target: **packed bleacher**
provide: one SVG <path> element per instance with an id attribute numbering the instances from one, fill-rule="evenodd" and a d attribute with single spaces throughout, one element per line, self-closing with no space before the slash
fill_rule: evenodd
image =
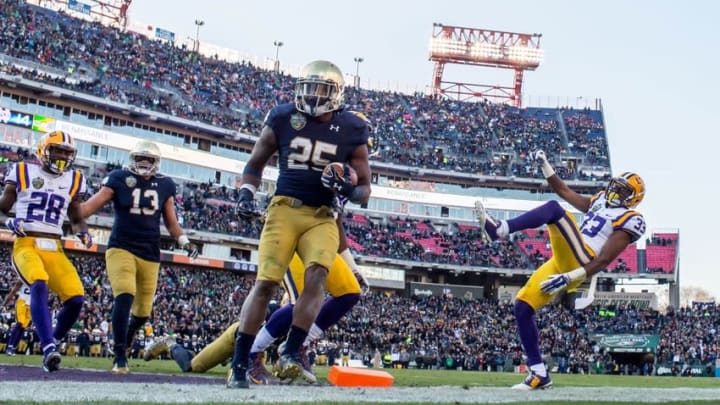
<path id="1" fill-rule="evenodd" d="M 408 353 L 412 366 L 424 368 L 445 368 L 471 370 L 511 371 L 523 361 L 515 325 L 512 304 L 506 301 L 482 300 L 465 300 L 452 296 L 403 297 L 387 292 L 374 291 L 362 298 L 360 303 L 335 327 L 331 328 L 311 350 L 317 351 L 323 346 L 348 342 L 356 358 L 368 361 L 376 349 L 382 353 Z M 560 372 L 615 373 L 617 364 L 590 336 L 597 333 L 645 333 L 661 335 L 657 351 L 657 366 L 678 364 L 709 365 L 717 358 L 720 342 L 717 326 L 720 322 L 720 306 L 710 305 L 668 311 L 665 315 L 653 310 L 621 306 L 612 308 L 613 316 L 604 316 L 595 309 L 572 311 L 558 305 L 543 308 L 538 317 L 543 353 L 549 363 L 560 368 Z M 187 346 L 198 350 L 218 336 L 226 326 L 237 319 L 242 302 L 249 290 L 252 280 L 235 273 L 163 264 L 153 315 L 144 334 L 137 339 L 149 344 L 155 336 L 173 333 Z M 94 332 L 111 348 L 112 331 L 108 329 L 112 299 L 102 256 L 72 254 L 71 258 L 76 265 L 83 281 L 87 299 L 74 333 L 92 336 Z M 3 245 L 0 251 L 3 266 L 0 272 L 0 298 L 4 299 L 16 276 L 9 266 L 9 245 Z M 13 321 L 12 300 L 7 308 L 0 308 L 0 324 L 10 325 Z M 620 372 L 638 374 L 643 372 L 640 365 L 624 365 Z M 0 327 L 0 343 L 7 338 L 6 327 Z"/>
<path id="2" fill-rule="evenodd" d="M 4 2 L 0 10 L 0 72 L 17 75 L 111 100 L 210 124 L 254 134 L 258 134 L 265 114 L 274 105 L 291 101 L 294 79 L 288 75 L 260 69 L 247 63 L 230 63 L 207 57 L 163 41 L 152 40 L 134 32 L 119 30 L 19 2 Z M 566 109 L 530 108 L 520 109 L 502 104 L 461 102 L 425 96 L 421 94 L 407 95 L 348 87 L 346 93 L 347 107 L 363 111 L 372 119 L 383 142 L 382 161 L 417 167 L 484 174 L 541 178 L 542 174 L 528 160 L 528 151 L 543 148 L 557 165 L 557 174 L 566 179 L 596 180 L 599 172 L 561 164 L 567 156 L 584 159 L 585 165 L 609 169 L 608 150 L 602 115 L 599 111 Z"/>
<path id="3" fill-rule="evenodd" d="M 294 78 L 245 63 L 229 63 L 141 36 L 18 2 L 0 3 L 0 71 L 115 101 L 252 134 L 259 133 L 265 113 L 275 105 L 291 101 Z M 383 143 L 380 161 L 421 168 L 477 173 L 493 176 L 543 177 L 528 155 L 531 150 L 544 149 L 556 165 L 557 173 L 564 179 L 601 180 L 607 177 L 560 163 L 566 156 L 580 157 L 586 165 L 609 169 L 608 146 L 601 112 L 591 110 L 523 108 L 485 102 L 469 103 L 424 96 L 346 88 L 347 107 L 368 113 Z M 374 292 L 362 298 L 361 303 L 324 338 L 330 343 L 350 342 L 356 357 L 366 360 L 375 352 L 406 354 L 416 367 L 506 370 L 523 362 L 511 303 L 443 297 L 417 298 Z M 713 306 L 702 310 L 682 309 L 665 314 L 625 307 L 614 308 L 614 317 L 599 316 L 596 311 L 573 312 L 557 306 L 544 308 L 539 318 L 543 354 L 562 371 L 615 373 L 620 366 L 589 337 L 589 333 L 659 333 L 658 364 L 712 364 L 716 358 L 720 343 L 716 328 L 720 321 L 720 308 Z M 346 227 L 351 248 L 361 255 L 422 262 L 527 269 L 536 268 L 551 255 L 545 230 L 525 231 L 506 241 L 483 244 L 477 226 L 457 223 L 438 230 L 431 222 L 405 217 L 374 218 L 368 215 L 347 213 Z M 187 347 L 200 350 L 236 319 L 252 281 L 236 273 L 163 265 L 148 338 L 175 332 Z M 236 214 L 237 190 L 201 183 L 182 185 L 175 203 L 181 225 L 187 229 L 258 238 L 263 224 Z M 85 287 L 87 300 L 76 330 L 90 345 L 97 329 L 109 348 L 112 335 L 108 328 L 112 299 L 101 256 L 73 255 Z M 655 234 L 647 242 L 647 271 L 671 274 L 676 268 L 677 234 Z M 634 244 L 608 267 L 610 273 L 638 273 L 638 256 Z M 0 298 L 15 282 L 6 245 L 0 249 Z M 2 156 L 9 160 L 32 158 L 26 151 L 2 150 Z M 96 190 L 103 175 L 114 167 L 110 166 L 91 175 L 92 190 Z M 12 323 L 11 306 L 0 309 L 0 325 Z M 635 364 L 624 372 L 643 373 Z M 0 327 L 0 342 L 8 337 Z M 111 215 L 110 206 L 100 214 Z"/>

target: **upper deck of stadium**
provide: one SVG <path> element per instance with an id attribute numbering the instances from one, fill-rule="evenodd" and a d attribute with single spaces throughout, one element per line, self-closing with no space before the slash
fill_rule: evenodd
<path id="1" fill-rule="evenodd" d="M 34 129 L 35 119 L 68 131 L 78 138 L 79 154 L 90 168 L 105 162 L 122 163 L 136 138 L 152 139 L 163 145 L 163 172 L 182 180 L 234 187 L 267 111 L 274 105 L 291 101 L 294 78 L 245 63 L 229 63 L 133 33 L 74 18 L 45 9 L 15 3 L 2 6 L 9 17 L 0 21 L 0 106 L 30 116 L 31 126 L 0 125 L 4 144 L 31 147 L 43 126 Z M 550 253 L 542 235 L 528 234 L 510 247 L 487 249 L 468 243 L 478 231 L 472 224 L 471 204 L 479 197 L 487 199 L 494 215 L 506 218 L 531 208 L 537 201 L 552 198 L 536 165 L 528 160 L 528 151 L 544 148 L 560 175 L 579 192 L 596 191 L 612 173 L 602 110 L 560 108 L 520 108 L 485 102 L 473 103 L 349 87 L 345 89 L 348 107 L 365 112 L 372 119 L 382 146 L 380 157 L 373 160 L 374 195 L 366 211 L 353 212 L 352 246 L 361 254 L 412 262 L 477 265 L 501 268 L 532 268 L 534 261 Z M 633 246 L 621 258 L 631 273 L 654 268 L 650 260 Z M 406 243 L 407 250 L 374 252 L 379 237 L 388 233 Z M 677 259 L 676 242 L 670 254 L 663 253 L 662 268 L 673 273 Z M 276 170 L 268 168 L 264 191 L 272 192 Z M 217 224 L 194 220 L 198 230 L 219 231 Z M 394 221 L 388 215 L 399 215 L 403 218 Z"/>

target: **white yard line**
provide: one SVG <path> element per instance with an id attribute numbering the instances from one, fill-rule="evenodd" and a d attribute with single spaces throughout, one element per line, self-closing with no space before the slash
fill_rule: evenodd
<path id="1" fill-rule="evenodd" d="M 520 392 L 498 387 L 477 387 L 466 389 L 458 387 L 431 387 L 421 388 L 399 387 L 374 389 L 294 386 L 254 386 L 249 389 L 231 390 L 219 385 L 155 384 L 129 383 L 88 383 L 68 381 L 61 384 L 49 381 L 28 381 L 24 382 L 0 382 L 0 403 L 11 400 L 42 402 L 53 401 L 75 402 L 107 400 L 122 401 L 130 403 L 146 402 L 191 403 L 226 402 L 259 403 L 331 401 L 342 402 L 416 402 L 439 403 L 497 403 L 559 400 L 588 402 L 593 401 L 630 401 L 636 403 L 649 403 L 676 400 L 717 400 L 720 396 L 720 388 L 705 389 L 689 388 L 673 388 L 573 387 L 559 387 L 544 391 L 532 392 Z"/>

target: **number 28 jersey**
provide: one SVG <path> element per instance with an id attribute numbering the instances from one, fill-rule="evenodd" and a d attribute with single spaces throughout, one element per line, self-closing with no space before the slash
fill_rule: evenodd
<path id="1" fill-rule="evenodd" d="M 6 179 L 6 183 L 15 184 L 17 195 L 15 206 L 16 217 L 28 221 L 24 226 L 25 231 L 47 233 L 62 236 L 62 227 L 67 215 L 67 210 L 72 199 L 87 192 L 87 186 L 84 175 L 78 170 L 66 171 L 59 175 L 51 174 L 43 170 L 41 166 L 33 163 L 19 162 L 13 166 Z"/>
<path id="2" fill-rule="evenodd" d="M 146 179 L 125 169 L 113 170 L 103 181 L 103 186 L 111 188 L 114 192 L 113 199 L 115 217 L 108 247 L 124 249 L 145 260 L 156 262 L 160 262 L 160 222 L 164 205 L 169 198 L 175 198 L 176 188 L 174 181 L 168 177 L 156 175 Z"/>
<path id="3" fill-rule="evenodd" d="M 605 192 L 603 190 L 592 197 L 590 208 L 585 215 L 580 228 L 585 243 L 591 247 L 597 255 L 605 244 L 612 233 L 617 230 L 621 230 L 631 235 L 633 242 L 637 240 L 645 233 L 646 225 L 644 218 L 639 212 L 622 207 L 617 208 L 607 207 L 606 204 Z"/>

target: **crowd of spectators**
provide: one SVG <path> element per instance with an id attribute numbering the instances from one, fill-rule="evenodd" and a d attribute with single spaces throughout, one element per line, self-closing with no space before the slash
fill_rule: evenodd
<path id="1" fill-rule="evenodd" d="M 393 292 L 376 290 L 363 297 L 358 305 L 337 325 L 327 331 L 321 343 L 348 344 L 357 358 L 367 360 L 371 358 L 376 349 L 383 354 L 406 353 L 417 367 L 438 368 L 462 368 L 468 370 L 512 370 L 524 361 L 515 325 L 512 302 L 478 299 L 470 300 L 449 296 L 409 297 Z M 713 363 L 720 348 L 720 336 L 716 328 L 720 321 L 720 306 L 715 305 L 669 310 L 664 314 L 652 310 L 621 306 L 613 307 L 612 316 L 604 315 L 596 309 L 572 311 L 558 305 L 544 308 L 537 314 L 543 354 L 549 363 L 566 372 L 613 372 L 618 364 L 609 353 L 604 352 L 592 336 L 598 333 L 655 334 L 660 336 L 657 352 L 657 364 L 670 366 L 674 364 L 707 365 Z M 198 350 L 218 336 L 231 323 L 237 319 L 243 300 L 252 284 L 252 279 L 237 273 L 163 264 L 153 314 L 146 329 L 145 339 L 175 333 L 181 343 Z M 102 256 L 87 254 L 72 254 L 71 258 L 76 265 L 85 286 L 86 302 L 76 329 L 80 333 L 93 334 L 96 329 L 105 342 L 112 342 L 112 332 L 109 328 L 112 300 Z M 16 277 L 9 264 L 9 244 L 0 247 L 0 258 L 3 264 L 0 273 L 0 295 L 3 299 Z M 0 309 L 0 324 L 10 325 L 13 321 L 12 305 Z M 642 373 L 641 364 L 623 365 L 619 372 Z M 0 344 L 4 336 L 0 327 Z M 51 304 L 60 307 L 55 299 Z"/>
<path id="2" fill-rule="evenodd" d="M 146 37 L 17 2 L 0 3 L 0 54 L 24 61 L 0 65 L 0 71 L 151 110 L 253 134 L 258 133 L 265 113 L 272 107 L 292 100 L 293 77 L 260 69 L 248 63 L 229 63 Z M 348 87 L 345 100 L 350 108 L 367 112 L 383 142 L 382 161 L 423 168 L 520 177 L 542 177 L 535 164 L 529 161 L 529 152 L 542 147 L 553 160 L 564 179 L 597 179 L 594 172 L 584 172 L 578 167 L 561 165 L 562 156 L 574 156 L 595 167 L 609 168 L 607 140 L 600 111 L 530 108 L 523 109 L 487 102 L 467 103 L 417 94 L 407 95 Z M 484 369 L 520 365 L 522 357 L 510 303 L 479 300 L 466 301 L 448 297 L 411 298 L 376 292 L 364 297 L 357 308 L 326 336 L 329 341 L 349 343 L 366 358 L 377 349 L 384 353 L 409 353 L 417 365 Z M 720 319 L 718 307 L 672 311 L 664 315 L 652 311 L 618 307 L 615 318 L 600 317 L 593 311 L 571 312 L 559 306 L 546 308 L 539 318 L 544 353 L 571 371 L 588 371 L 595 363 L 612 364 L 612 358 L 589 339 L 589 334 L 601 331 L 617 333 L 659 333 L 662 338 L 657 352 L 659 363 L 690 362 L 706 364 L 715 360 L 720 342 L 715 327 Z M 431 223 L 405 218 L 366 219 L 346 222 L 353 247 L 363 255 L 427 262 L 533 269 L 546 258 L 541 251 L 528 254 L 520 247 L 521 239 L 482 244 L 477 227 L 453 225 L 439 230 Z M 218 335 L 235 318 L 252 282 L 238 274 L 163 265 L 152 321 L 153 334 L 176 333 L 197 350 Z M 258 238 L 261 224 L 242 217 L 235 212 L 236 191 L 208 184 L 185 184 L 177 197 L 178 216 L 184 228 Z M 106 334 L 112 300 L 101 256 L 72 255 L 89 295 L 77 328 L 84 334 L 97 329 Z M 14 280 L 6 245 L 0 251 L 0 293 L 8 291 Z M 1 323 L 11 323 L 11 308 L 3 309 Z M 675 242 L 661 238 L 650 243 L 666 246 Z"/>
<path id="3" fill-rule="evenodd" d="M 155 111 L 253 134 L 259 133 L 264 114 L 275 105 L 291 101 L 294 79 L 282 73 L 264 70 L 247 63 L 230 63 L 163 41 L 150 39 L 140 34 L 70 17 L 61 13 L 17 2 L 5 2 L 0 7 L 3 18 L 0 22 L 0 54 L 14 58 L 12 63 L 0 65 L 0 71 L 50 83 L 58 86 Z M 557 174 L 567 179 L 595 179 L 596 175 L 569 164 L 563 157 L 572 156 L 585 160 L 587 165 L 609 169 L 608 149 L 600 111 L 536 108 L 519 109 L 508 105 L 484 102 L 463 102 L 417 94 L 408 95 L 349 87 L 345 90 L 348 108 L 364 111 L 371 118 L 384 145 L 380 160 L 424 168 L 507 176 L 538 177 L 543 176 L 528 159 L 528 151 L 543 148 L 557 165 Z"/>

